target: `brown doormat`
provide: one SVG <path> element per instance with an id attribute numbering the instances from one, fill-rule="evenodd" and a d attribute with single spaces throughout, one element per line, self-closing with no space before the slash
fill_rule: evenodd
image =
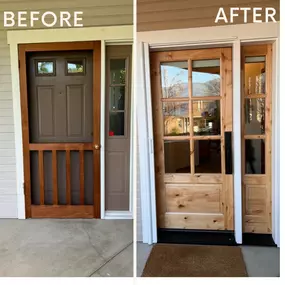
<path id="1" fill-rule="evenodd" d="M 210 246 L 166 244 L 159 244 L 154 246 L 148 259 L 142 275 L 144 277 L 248 277 L 240 247 L 222 246 Z"/>

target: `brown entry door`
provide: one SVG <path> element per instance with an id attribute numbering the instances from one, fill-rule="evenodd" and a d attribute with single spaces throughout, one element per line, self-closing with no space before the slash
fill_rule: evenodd
<path id="1" fill-rule="evenodd" d="M 158 52 L 151 53 L 151 76 L 154 134 L 155 167 L 156 173 L 156 191 L 158 228 L 210 230 L 233 230 L 233 181 L 231 157 L 232 153 L 231 145 L 232 121 L 232 48 L 211 49 Z"/>
<path id="2" fill-rule="evenodd" d="M 24 158 L 29 160 L 30 172 L 29 190 L 26 194 L 30 195 L 31 210 L 28 216 L 33 217 L 70 218 L 88 218 L 99 217 L 100 201 L 95 197 L 99 190 L 95 178 L 100 175 L 99 146 L 99 126 L 100 122 L 92 119 L 98 117 L 94 108 L 93 75 L 93 50 L 89 51 L 67 51 L 37 52 L 27 53 L 26 61 L 29 140 L 29 156 Z M 29 179 L 26 172 L 25 180 Z"/>

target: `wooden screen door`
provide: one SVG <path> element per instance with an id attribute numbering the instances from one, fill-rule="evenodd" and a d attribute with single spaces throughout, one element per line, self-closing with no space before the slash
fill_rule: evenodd
<path id="1" fill-rule="evenodd" d="M 100 86 L 101 46 L 100 42 L 76 42 L 74 43 L 56 43 L 23 45 L 19 45 L 19 59 L 23 142 L 24 168 L 24 180 L 26 217 L 39 218 L 100 218 Z"/>
<path id="2" fill-rule="evenodd" d="M 151 52 L 151 77 L 154 135 L 154 145 L 156 180 L 157 221 L 159 228 L 205 230 L 233 230 L 233 188 L 231 136 L 232 130 L 232 48 L 215 48 L 209 49 L 156 52 Z"/>
<path id="3" fill-rule="evenodd" d="M 272 105 L 271 101 L 272 71 L 272 44 L 267 45 L 249 46 L 242 47 L 242 75 L 243 85 L 242 100 L 243 104 L 242 121 L 242 154 L 243 186 L 243 233 L 251 233 L 272 234 L 272 217 L 271 213 L 272 201 L 272 187 L 271 182 L 272 178 L 271 167 L 271 161 Z"/>

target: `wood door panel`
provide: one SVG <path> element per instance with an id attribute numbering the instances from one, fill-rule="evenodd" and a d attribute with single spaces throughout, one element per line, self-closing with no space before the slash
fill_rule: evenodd
<path id="1" fill-rule="evenodd" d="M 225 225 L 224 224 L 224 216 L 221 214 L 207 214 L 185 213 L 168 213 L 168 211 L 165 215 L 165 228 L 190 229 L 223 230 Z"/>
<path id="2" fill-rule="evenodd" d="M 167 183 L 188 183 L 195 184 L 202 183 L 206 184 L 221 183 L 223 182 L 223 178 L 221 174 L 196 174 L 192 176 L 191 176 L 187 174 L 165 174 L 164 177 L 164 182 Z"/>
<path id="3" fill-rule="evenodd" d="M 221 213 L 220 203 L 221 197 L 222 184 L 211 185 L 213 184 L 204 184 L 206 185 L 198 184 L 192 184 L 188 185 L 184 184 L 166 184 L 166 204 L 167 212 L 181 212 L 204 213 Z"/>
<path id="4" fill-rule="evenodd" d="M 231 145 L 225 145 L 225 132 L 232 132 L 233 121 L 232 116 L 232 48 L 216 48 L 212 49 L 184 50 L 157 52 L 150 53 L 152 106 L 153 110 L 155 173 L 158 228 L 176 228 L 199 230 L 233 230 L 233 177 L 230 171 L 226 170 L 226 160 L 232 152 Z"/>

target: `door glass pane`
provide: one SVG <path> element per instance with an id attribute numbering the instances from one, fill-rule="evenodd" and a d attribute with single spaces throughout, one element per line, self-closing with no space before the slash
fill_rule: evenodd
<path id="1" fill-rule="evenodd" d="M 84 59 L 68 59 L 67 62 L 67 73 L 70 74 L 76 74 L 80 73 L 83 74 L 84 72 Z"/>
<path id="2" fill-rule="evenodd" d="M 40 75 L 54 75 L 55 72 L 53 71 L 55 70 L 54 66 L 54 62 L 52 61 L 38 61 L 37 64 L 37 74 Z"/>
<path id="3" fill-rule="evenodd" d="M 265 144 L 263 139 L 255 139 L 249 140 L 251 139 L 246 139 L 245 142 L 245 169 L 245 173 L 248 174 L 265 174 Z"/>
<path id="4" fill-rule="evenodd" d="M 124 110 L 125 108 L 125 87 L 123 86 L 119 86 L 115 87 L 110 87 L 110 97 L 111 95 L 110 102 L 110 110 L 114 111 L 119 110 Z"/>
<path id="5" fill-rule="evenodd" d="M 109 117 L 110 123 L 109 132 L 109 136 L 123 136 L 124 134 L 124 112 L 110 112 L 110 119 Z"/>
<path id="6" fill-rule="evenodd" d="M 196 60 L 192 61 L 192 97 L 205 96 L 220 96 L 220 59 L 213 59 L 211 60 Z"/>
<path id="7" fill-rule="evenodd" d="M 221 141 L 219 140 L 194 140 L 194 155 L 193 153 L 195 160 L 195 173 L 221 173 Z"/>
<path id="8" fill-rule="evenodd" d="M 163 103 L 164 128 L 164 132 L 165 136 L 189 135 L 189 103 L 187 102 L 172 102 L 168 103 Z"/>
<path id="9" fill-rule="evenodd" d="M 193 118 L 193 129 L 194 135 L 199 136 L 199 135 L 203 136 L 208 135 L 219 135 L 220 133 L 220 101 L 218 100 L 196 100 L 192 102 Z"/>
<path id="10" fill-rule="evenodd" d="M 187 60 L 182 62 L 172 62 L 162 63 L 161 66 L 161 76 L 162 96 L 164 98 L 171 98 L 188 97 L 188 64 Z"/>
<path id="11" fill-rule="evenodd" d="M 265 132 L 265 99 L 263 98 L 257 98 L 255 99 L 245 99 L 245 134 L 248 135 L 253 135 L 264 134 Z"/>
<path id="12" fill-rule="evenodd" d="M 165 173 L 190 173 L 190 145 L 189 141 L 165 141 L 164 144 L 164 151 Z"/>
<path id="13" fill-rule="evenodd" d="M 245 66 L 245 95 L 258 94 L 265 94 L 265 57 L 246 57 Z"/>
<path id="14" fill-rule="evenodd" d="M 110 83 L 113 84 L 125 84 L 126 68 L 126 60 L 124 59 L 111 59 L 110 62 Z"/>

